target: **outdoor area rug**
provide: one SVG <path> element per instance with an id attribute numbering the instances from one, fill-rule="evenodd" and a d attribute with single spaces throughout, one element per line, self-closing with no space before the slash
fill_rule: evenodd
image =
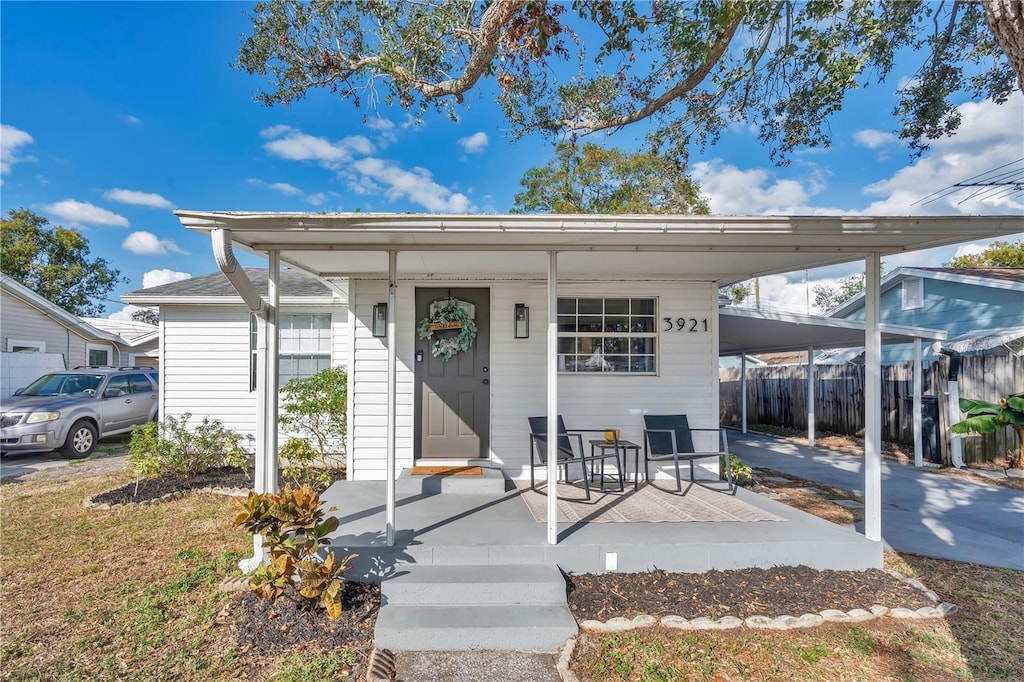
<path id="1" fill-rule="evenodd" d="M 414 466 L 411 472 L 412 475 L 433 476 L 439 475 L 474 476 L 482 476 L 482 468 L 478 466 Z"/>
<path id="2" fill-rule="evenodd" d="M 668 522 L 730 522 L 785 521 L 787 519 L 758 508 L 727 493 L 719 492 L 694 484 L 687 487 L 684 482 L 684 495 L 649 484 L 643 484 L 636 492 L 628 484 L 624 492 L 613 491 L 601 492 L 600 487 L 591 487 L 591 501 L 585 501 L 585 492 L 580 485 L 559 483 L 558 522 L 635 523 Z M 546 483 L 538 483 L 535 491 L 530 489 L 528 481 L 516 479 L 515 482 L 522 498 L 536 521 L 546 523 L 547 497 Z"/>

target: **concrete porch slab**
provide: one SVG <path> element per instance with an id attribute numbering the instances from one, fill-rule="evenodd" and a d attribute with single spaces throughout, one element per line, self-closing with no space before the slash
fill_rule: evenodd
<path id="1" fill-rule="evenodd" d="M 859 570 L 882 567 L 882 543 L 870 541 L 851 529 L 835 525 L 743 489 L 737 489 L 738 498 L 785 518 L 786 522 L 559 523 L 557 545 L 546 543 L 546 524 L 536 522 L 515 490 L 489 494 L 401 494 L 397 496 L 395 546 L 385 546 L 385 486 L 383 481 L 340 481 L 331 486 L 321 497 L 341 523 L 330 544 L 337 554 L 358 554 L 352 565 L 352 577 L 379 581 L 395 574 L 406 564 L 511 564 L 554 563 L 567 572 L 603 572 L 611 564 L 620 572 L 634 572 L 661 569 L 684 572 L 802 564 L 818 569 Z"/>

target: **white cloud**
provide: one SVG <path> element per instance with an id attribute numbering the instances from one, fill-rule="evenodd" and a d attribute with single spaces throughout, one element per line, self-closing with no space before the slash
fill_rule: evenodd
<path id="1" fill-rule="evenodd" d="M 127 204 L 146 206 L 154 208 L 165 209 L 170 209 L 173 205 L 169 200 L 158 194 L 124 189 L 118 188 L 114 188 L 104 193 L 104 197 L 111 200 Z"/>
<path id="2" fill-rule="evenodd" d="M 166 269 L 156 269 L 146 272 L 143 276 L 143 288 L 149 288 L 183 280 L 190 279 L 192 276 L 188 273 Z"/>
<path id="3" fill-rule="evenodd" d="M 292 196 L 304 194 L 302 190 L 288 183 L 282 182 L 278 182 L 269 184 L 270 188 L 282 194 Z"/>
<path id="4" fill-rule="evenodd" d="M 987 249 L 979 243 L 969 243 L 957 247 L 954 256 L 956 258 L 964 256 L 973 256 L 982 254 Z"/>
<path id="5" fill-rule="evenodd" d="M 767 170 L 758 168 L 743 170 L 733 165 L 724 163 L 719 159 L 694 163 L 690 173 L 700 185 L 702 193 L 707 196 L 712 213 L 724 215 L 777 214 L 808 214 L 816 211 L 806 206 L 810 197 L 824 187 L 824 181 L 821 173 L 817 171 L 810 172 L 804 183 L 790 179 L 775 179 Z"/>
<path id="6" fill-rule="evenodd" d="M 365 125 L 377 134 L 378 139 L 388 144 L 397 143 L 397 137 L 394 131 L 396 126 L 391 120 L 379 117 L 366 120 Z"/>
<path id="7" fill-rule="evenodd" d="M 327 198 L 327 194 L 320 192 L 322 193 L 317 193 L 306 196 L 306 201 L 314 206 L 319 206 L 326 202 Z"/>
<path id="8" fill-rule="evenodd" d="M 313 136 L 284 125 L 265 129 L 260 133 L 263 137 L 271 139 L 263 147 L 272 156 L 288 160 L 303 161 L 316 161 L 326 168 L 335 169 L 352 158 L 353 154 L 370 154 L 374 149 L 372 142 L 363 136 L 350 136 L 338 141 L 331 141 L 326 138 Z"/>
<path id="9" fill-rule="evenodd" d="M 895 135 L 891 133 L 872 129 L 862 129 L 854 132 L 854 139 L 856 143 L 870 149 L 874 149 L 898 142 L 899 138 Z"/>
<path id="10" fill-rule="evenodd" d="M 171 253 L 185 254 L 189 253 L 181 249 L 173 240 L 162 239 L 147 231 L 137 231 L 128 235 L 122 242 L 122 248 L 132 253 L 142 255 L 159 255 Z"/>
<path id="11" fill-rule="evenodd" d="M 137 117 L 133 115 L 125 115 L 125 121 L 129 126 L 137 127 L 142 125 L 142 121 Z"/>
<path id="12" fill-rule="evenodd" d="M 455 192 L 435 182 L 429 170 L 417 167 L 410 170 L 405 170 L 391 162 L 375 158 L 365 158 L 354 162 L 353 167 L 378 187 L 382 187 L 385 195 L 388 199 L 406 199 L 420 205 L 433 212 L 455 213 L 472 212 L 475 208 L 464 194 Z"/>
<path id="13" fill-rule="evenodd" d="M 129 304 L 117 311 L 111 313 L 108 317 L 113 320 L 132 321 L 132 314 L 145 308 Z"/>
<path id="14" fill-rule="evenodd" d="M 26 132 L 9 125 L 3 124 L 0 128 L 0 175 L 8 175 L 15 164 L 24 161 L 31 161 L 33 157 L 23 157 L 18 155 L 18 148 L 29 144 L 33 144 L 34 140 L 30 134 Z"/>
<path id="15" fill-rule="evenodd" d="M 1015 92 L 1005 104 L 998 105 L 990 101 L 961 104 L 962 123 L 956 135 L 933 142 L 931 151 L 910 165 L 901 169 L 889 178 L 868 185 L 863 191 L 868 197 L 879 197 L 861 211 L 869 215 L 968 215 L 1018 213 L 1024 209 L 1024 202 L 1003 192 L 988 191 L 971 196 L 978 188 L 964 188 L 924 203 L 932 193 L 942 194 L 954 185 L 985 174 L 1005 164 L 1017 163 L 1024 154 L 1024 144 L 1021 133 L 1021 122 L 1024 118 L 1024 98 Z"/>
<path id="16" fill-rule="evenodd" d="M 67 199 L 42 207 L 45 211 L 66 221 L 77 224 L 86 224 L 105 225 L 121 227 L 129 227 L 129 220 L 123 216 L 99 207 L 87 202 L 81 202 L 71 199 Z"/>
<path id="17" fill-rule="evenodd" d="M 488 146 L 489 140 L 486 133 L 480 131 L 466 137 L 460 138 L 457 143 L 461 146 L 466 153 L 471 154 L 476 154 L 481 152 Z"/>

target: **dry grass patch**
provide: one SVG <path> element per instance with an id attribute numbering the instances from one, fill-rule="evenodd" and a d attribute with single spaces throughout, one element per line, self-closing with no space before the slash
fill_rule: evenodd
<path id="1" fill-rule="evenodd" d="M 680 680 L 786 680 L 828 681 L 841 680 L 928 680 L 938 682 L 972 679 L 971 673 L 958 649 L 957 643 L 949 638 L 941 621 L 904 622 L 881 619 L 857 625 L 830 624 L 811 629 L 769 633 L 746 629 L 716 632 L 702 631 L 684 633 L 658 628 L 600 637 L 583 634 L 574 654 L 574 670 L 582 680 Z"/>
<path id="2" fill-rule="evenodd" d="M 782 496 L 776 498 L 779 502 L 839 525 L 848 525 L 864 519 L 863 508 L 853 509 L 836 504 L 835 500 L 850 500 L 863 504 L 863 498 L 845 490 L 775 470 L 763 468 L 757 468 L 756 473 L 759 488 L 756 492 L 770 491 Z M 786 479 L 785 483 L 772 481 L 768 482 L 764 481 L 765 477 Z M 820 493 L 804 491 L 799 488 L 807 488 L 820 491 Z"/>

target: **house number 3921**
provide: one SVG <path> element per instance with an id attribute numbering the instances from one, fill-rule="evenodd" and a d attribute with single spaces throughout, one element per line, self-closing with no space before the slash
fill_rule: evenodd
<path id="1" fill-rule="evenodd" d="M 701 319 L 681 317 L 676 318 L 666 317 L 662 319 L 665 325 L 663 331 L 704 332 L 708 332 L 708 321 L 706 317 Z"/>

